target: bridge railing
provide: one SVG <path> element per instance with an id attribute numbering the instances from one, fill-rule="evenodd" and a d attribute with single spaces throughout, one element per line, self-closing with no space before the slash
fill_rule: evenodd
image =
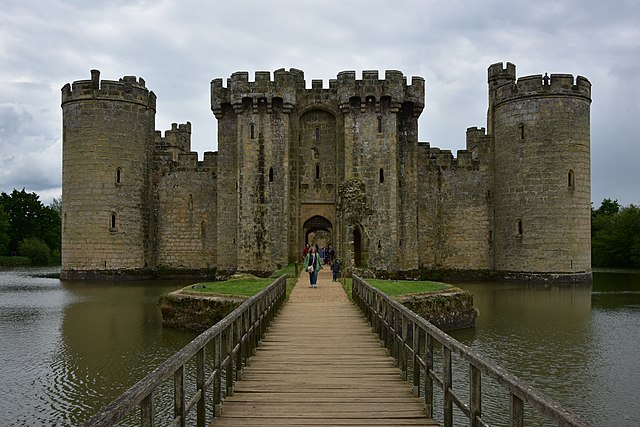
<path id="1" fill-rule="evenodd" d="M 361 278 L 354 276 L 352 282 L 352 298 L 363 313 L 400 368 L 404 379 L 412 383 L 415 394 L 424 400 L 426 417 L 434 418 L 434 391 L 441 393 L 443 423 L 445 427 L 453 426 L 453 404 L 466 416 L 471 427 L 490 425 L 483 419 L 481 382 L 483 376 L 493 379 L 509 396 L 508 402 L 509 426 L 524 426 L 525 403 L 544 418 L 560 426 L 587 426 L 587 424 L 542 393 L 537 391 L 505 370 L 456 340 L 379 290 L 369 285 Z M 469 392 L 467 401 L 454 391 L 452 354 L 458 355 L 469 367 L 467 388 Z M 434 366 L 434 343 L 439 343 L 442 350 L 441 373 Z"/>
<path id="2" fill-rule="evenodd" d="M 286 294 L 286 276 L 283 275 L 262 291 L 245 301 L 222 320 L 201 334 L 148 375 L 130 388 L 123 394 L 86 422 L 84 426 L 112 426 L 125 419 L 139 408 L 141 426 L 154 426 L 158 408 L 154 408 L 154 395 L 160 390 L 163 383 L 173 378 L 173 416 L 170 426 L 184 426 L 188 417 L 195 408 L 196 426 L 203 427 L 210 422 L 206 420 L 207 412 L 214 417 L 219 417 L 224 396 L 232 394 L 235 381 L 239 380 L 244 366 L 255 351 L 268 326 L 284 303 Z M 184 386 L 186 376 L 193 373 L 186 370 L 195 366 L 195 393 L 187 397 L 188 388 Z M 206 348 L 212 349 L 212 354 L 206 354 Z"/>

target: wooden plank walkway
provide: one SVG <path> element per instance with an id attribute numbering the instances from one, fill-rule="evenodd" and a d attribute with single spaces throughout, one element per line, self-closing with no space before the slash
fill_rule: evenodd
<path id="1" fill-rule="evenodd" d="M 307 273 L 302 274 L 289 299 L 267 333 L 250 365 L 245 368 L 241 381 L 236 383 L 234 394 L 224 401 L 221 417 L 215 419 L 212 425 L 236 426 L 265 425 L 417 425 L 438 426 L 436 422 L 425 417 L 423 403 L 411 393 L 411 386 L 400 379 L 400 373 L 357 308 L 349 300 L 339 283 L 332 283 L 329 268 L 319 271 L 318 289 L 309 289 Z"/>

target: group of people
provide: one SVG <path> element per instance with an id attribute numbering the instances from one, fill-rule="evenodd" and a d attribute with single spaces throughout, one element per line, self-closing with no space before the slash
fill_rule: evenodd
<path id="1" fill-rule="evenodd" d="M 304 271 L 309 273 L 311 288 L 317 288 L 317 279 L 318 271 L 323 268 L 323 264 L 328 264 L 331 266 L 332 274 L 332 281 L 336 283 L 340 269 L 340 263 L 336 256 L 335 251 L 330 244 L 325 248 L 319 248 L 318 245 L 311 245 L 307 243 L 303 251 L 304 265 L 303 264 Z"/>

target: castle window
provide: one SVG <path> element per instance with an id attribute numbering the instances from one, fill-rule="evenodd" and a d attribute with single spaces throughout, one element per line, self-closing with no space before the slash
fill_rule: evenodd
<path id="1" fill-rule="evenodd" d="M 315 177 L 316 179 L 320 179 L 320 169 L 319 164 L 316 164 L 315 169 Z"/>
<path id="2" fill-rule="evenodd" d="M 273 167 L 270 167 L 269 172 L 269 182 L 273 182 Z"/>
<path id="3" fill-rule="evenodd" d="M 523 227 L 522 220 L 520 219 L 518 219 L 516 225 L 516 237 L 521 238 L 523 235 Z"/>
<path id="4" fill-rule="evenodd" d="M 63 231 L 66 231 L 67 225 L 67 214 L 65 213 L 63 217 Z"/>
<path id="5" fill-rule="evenodd" d="M 115 184 L 117 185 L 121 184 L 121 168 L 117 167 L 115 173 Z"/>
<path id="6" fill-rule="evenodd" d="M 201 224 L 201 238 L 204 239 L 206 238 L 206 225 L 205 221 L 202 221 Z"/>
<path id="7" fill-rule="evenodd" d="M 379 117 L 377 119 L 377 129 L 378 133 L 382 133 L 382 119 L 383 118 Z"/>
<path id="8" fill-rule="evenodd" d="M 575 176 L 573 171 L 571 170 L 569 170 L 567 175 L 567 179 L 568 189 L 570 190 L 574 190 L 575 188 Z"/>
<path id="9" fill-rule="evenodd" d="M 109 231 L 113 232 L 117 231 L 117 218 L 116 213 L 112 212 L 110 220 L 110 226 Z"/>
<path id="10" fill-rule="evenodd" d="M 525 127 L 523 123 L 522 123 L 518 125 L 519 129 L 520 140 L 523 141 L 525 140 Z"/>
<path id="11" fill-rule="evenodd" d="M 380 183 L 384 183 L 384 172 L 383 168 L 380 168 L 379 173 L 379 181 Z"/>
<path id="12" fill-rule="evenodd" d="M 316 143 L 319 142 L 320 136 L 320 130 L 321 129 L 317 128 L 315 130 L 315 141 Z"/>
<path id="13" fill-rule="evenodd" d="M 255 126 L 256 125 L 252 124 L 250 126 L 250 139 L 255 139 Z"/>

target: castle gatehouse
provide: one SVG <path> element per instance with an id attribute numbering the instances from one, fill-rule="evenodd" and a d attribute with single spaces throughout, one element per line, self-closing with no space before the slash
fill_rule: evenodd
<path id="1" fill-rule="evenodd" d="M 488 67 L 489 102 L 486 128 L 467 128 L 466 148 L 454 154 L 418 140 L 418 119 L 424 108 L 425 81 L 419 77 L 408 78 L 398 71 L 363 71 L 359 81 L 353 71 L 340 72 L 327 86 L 315 79 L 307 89 L 303 72 L 297 69 L 256 72 L 254 82 L 245 71 L 211 82 L 211 108 L 218 122 L 218 152 L 205 152 L 201 162 L 191 148 L 191 123 L 175 124 L 163 134 L 155 130 L 156 97 L 141 78 L 128 76 L 116 81 L 100 80 L 100 71 L 92 70 L 91 79 L 75 81 L 62 87 L 63 135 L 63 185 L 62 278 L 170 275 L 225 275 L 235 272 L 268 273 L 299 259 L 306 242 L 331 243 L 346 267 L 366 268 L 383 274 L 406 275 L 421 271 L 582 280 L 591 276 L 590 241 L 590 123 L 591 84 L 584 77 L 561 74 L 516 77 L 515 65 L 498 63 Z"/>

